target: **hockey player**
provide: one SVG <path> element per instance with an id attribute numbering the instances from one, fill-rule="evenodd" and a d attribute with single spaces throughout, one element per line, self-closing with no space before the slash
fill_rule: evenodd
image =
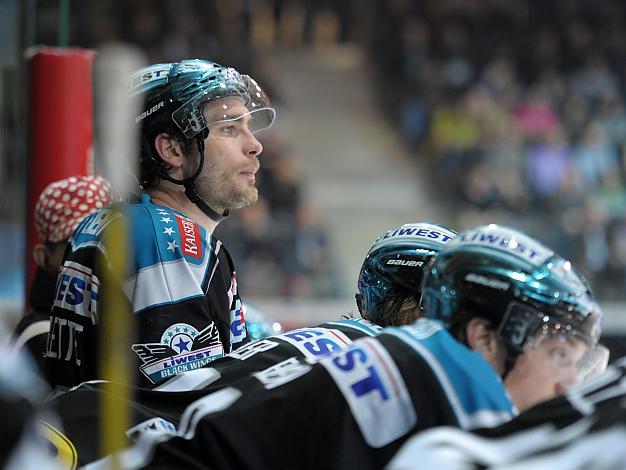
<path id="1" fill-rule="evenodd" d="M 535 404 L 563 393 L 566 387 L 578 382 L 578 365 L 590 348 L 595 348 L 599 339 L 601 324 L 601 313 L 584 278 L 580 277 L 569 262 L 554 255 L 552 251 L 528 237 L 490 225 L 465 232 L 459 236 L 455 245 L 459 249 L 447 251 L 437 258 L 424 285 L 423 306 L 428 316 L 443 322 L 456 337 L 467 343 L 470 339 L 465 331 L 470 323 L 483 324 L 489 343 L 483 353 L 503 379 L 508 392 L 519 410 L 526 409 Z M 485 262 L 486 253 L 490 255 L 489 261 Z"/>
<path id="2" fill-rule="evenodd" d="M 262 147 L 255 134 L 273 124 L 275 113 L 263 91 L 252 78 L 209 61 L 186 60 L 178 63 L 156 64 L 138 71 L 131 79 L 131 92 L 144 100 L 144 110 L 134 121 L 141 129 L 140 183 L 142 190 L 140 201 L 123 207 L 130 233 L 130 271 L 120 287 L 130 305 L 136 329 L 131 353 L 136 361 L 136 383 L 149 388 L 183 371 L 196 369 L 238 348 L 248 341 L 232 259 L 220 241 L 212 235 L 214 228 L 231 210 L 254 204 L 258 196 L 255 179 Z M 122 212 L 108 207 L 87 218 L 72 236 L 59 279 L 52 313 L 46 364 L 47 374 L 54 385 L 69 386 L 100 377 L 97 354 L 102 297 L 107 295 L 100 285 L 108 266 L 106 228 Z"/>
<path id="3" fill-rule="evenodd" d="M 178 424 L 170 423 L 168 432 L 144 432 L 137 445 L 121 456 L 123 468 L 170 468 L 184 464 L 186 468 L 382 468 L 411 434 L 445 424 L 467 430 L 499 425 L 511 419 L 517 412 L 563 392 L 565 385 L 575 381 L 576 365 L 599 339 L 601 314 L 588 289 L 571 265 L 535 240 L 512 229 L 491 225 L 464 232 L 447 244 L 437 256 L 424 282 L 425 312 L 429 318 L 420 318 L 414 325 L 388 328 L 376 337 L 365 337 L 313 364 L 292 357 L 208 395 L 201 396 L 185 410 Z M 519 395 L 535 387 L 540 391 L 527 397 Z M 92 468 L 107 464 L 106 459 Z"/>
<path id="4" fill-rule="evenodd" d="M 158 427 L 164 423 L 163 415 L 177 424 L 183 410 L 198 398 L 237 382 L 254 373 L 260 372 L 285 361 L 300 360 L 313 363 L 334 351 L 346 347 L 358 338 L 377 335 L 382 329 L 378 322 L 386 326 L 408 324 L 416 317 L 420 292 L 420 283 L 424 273 L 435 255 L 455 236 L 456 232 L 441 226 L 425 222 L 403 224 L 386 232 L 373 243 L 363 263 L 358 282 L 357 304 L 367 319 L 352 318 L 330 322 L 314 327 L 301 328 L 247 344 L 223 358 L 211 364 L 211 368 L 204 368 L 178 375 L 155 387 L 155 391 L 136 389 L 134 402 L 128 404 L 133 408 L 135 424 L 146 420 L 145 425 L 132 430 L 129 435 L 133 436 L 145 428 Z M 89 415 L 95 429 L 98 421 L 99 401 L 104 392 L 101 383 L 87 383 L 57 398 L 51 403 L 63 419 L 66 438 L 78 452 L 78 458 L 83 464 L 98 457 L 97 441 L 94 433 L 84 433 L 84 427 Z M 377 311 L 385 313 L 377 316 Z"/>

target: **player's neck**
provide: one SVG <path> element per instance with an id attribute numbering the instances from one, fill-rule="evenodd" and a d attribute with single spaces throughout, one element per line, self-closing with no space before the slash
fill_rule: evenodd
<path id="1" fill-rule="evenodd" d="M 212 219 L 203 212 L 193 203 L 186 197 L 183 187 L 166 182 L 161 182 L 158 186 L 147 191 L 151 198 L 154 204 L 166 206 L 182 213 L 203 227 L 210 233 L 214 231 L 219 222 Z"/>

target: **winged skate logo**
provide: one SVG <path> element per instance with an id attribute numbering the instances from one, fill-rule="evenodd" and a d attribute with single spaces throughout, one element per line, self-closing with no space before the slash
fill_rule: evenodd
<path id="1" fill-rule="evenodd" d="M 167 328 L 163 334 L 160 343 L 134 344 L 131 349 L 139 356 L 143 364 L 139 367 L 141 371 L 154 385 L 172 376 L 191 370 L 200 368 L 225 354 L 219 337 L 219 333 L 214 322 L 200 332 L 192 326 L 184 323 L 177 323 Z"/>

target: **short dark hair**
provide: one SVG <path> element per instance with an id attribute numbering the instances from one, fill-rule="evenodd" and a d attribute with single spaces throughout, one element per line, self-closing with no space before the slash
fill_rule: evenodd
<path id="1" fill-rule="evenodd" d="M 383 327 L 408 325 L 413 323 L 421 316 L 420 297 L 419 293 L 415 292 L 410 292 L 402 291 L 389 294 L 383 301 L 380 306 L 380 311 L 370 313 L 366 312 L 362 312 L 363 318 L 378 324 Z"/>
<path id="2" fill-rule="evenodd" d="M 467 340 L 467 326 L 472 319 L 478 318 L 488 322 L 489 328 L 494 330 L 498 327 L 492 323 L 494 321 L 480 311 L 479 307 L 468 301 L 465 301 L 460 304 L 456 313 L 450 320 L 450 324 L 448 329 L 451 335 L 459 342 L 469 347 Z"/>
<path id="3" fill-rule="evenodd" d="M 195 140 L 185 138 L 182 132 L 171 120 L 165 119 L 159 119 L 156 123 L 153 119 L 149 126 L 142 126 L 142 140 L 140 164 L 140 181 L 142 189 L 145 190 L 156 186 L 162 178 L 161 177 L 162 172 L 167 172 L 170 168 L 160 157 L 155 147 L 154 143 L 157 136 L 161 133 L 165 133 L 171 136 L 171 138 L 181 144 L 182 150 L 185 155 L 190 155 Z"/>

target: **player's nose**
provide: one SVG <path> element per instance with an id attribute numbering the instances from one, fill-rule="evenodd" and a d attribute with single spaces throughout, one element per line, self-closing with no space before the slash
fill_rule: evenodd
<path id="1" fill-rule="evenodd" d="M 257 157 L 262 153 L 263 147 L 254 134 L 250 130 L 246 130 L 246 139 L 244 149 L 244 154 L 248 157 L 252 158 Z"/>

